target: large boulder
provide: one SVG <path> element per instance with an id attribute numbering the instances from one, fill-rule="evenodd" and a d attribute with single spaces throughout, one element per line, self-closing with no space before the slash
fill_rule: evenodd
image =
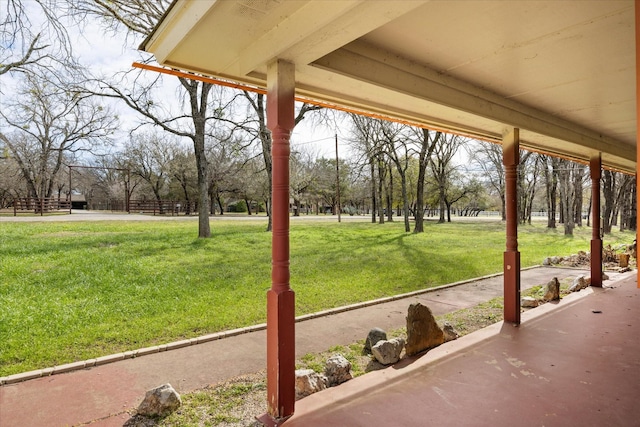
<path id="1" fill-rule="evenodd" d="M 324 374 L 327 379 L 329 388 L 330 387 L 336 386 L 353 378 L 351 371 L 351 364 L 344 356 L 337 354 L 328 359 L 325 365 L 325 370 Z"/>
<path id="2" fill-rule="evenodd" d="M 323 375 L 318 373 L 311 369 L 304 369 L 300 370 L 295 370 L 295 376 L 296 400 L 300 399 L 327 388 L 327 378 Z"/>
<path id="3" fill-rule="evenodd" d="M 384 365 L 389 365 L 398 362 L 400 358 L 400 355 L 405 344 L 404 338 L 395 338 L 388 341 L 383 340 L 378 342 L 374 345 L 372 349 L 372 353 L 378 362 Z"/>
<path id="4" fill-rule="evenodd" d="M 586 288 L 589 286 L 589 282 L 587 280 L 584 275 L 582 275 L 577 277 L 573 280 L 572 284 L 569 288 L 570 293 L 571 292 L 576 292 Z"/>
<path id="5" fill-rule="evenodd" d="M 383 340 L 387 340 L 387 335 L 385 331 L 379 328 L 372 328 L 369 332 L 365 342 L 364 350 L 363 350 L 365 354 L 371 354 L 371 350 L 374 345 L 379 341 Z"/>
<path id="6" fill-rule="evenodd" d="M 556 276 L 546 284 L 543 288 L 543 301 L 552 301 L 560 299 L 560 284 Z"/>
<path id="7" fill-rule="evenodd" d="M 151 390 L 147 391 L 144 399 L 137 409 L 137 414 L 149 417 L 163 417 L 169 415 L 178 408 L 182 404 L 180 396 L 171 385 L 167 383 Z"/>
<path id="8" fill-rule="evenodd" d="M 407 356 L 412 356 L 430 348 L 436 347 L 444 342 L 444 334 L 442 330 L 438 325 L 430 309 L 420 303 L 412 303 L 408 309 L 408 314 L 406 318 L 407 330 L 407 342 L 405 347 Z"/>

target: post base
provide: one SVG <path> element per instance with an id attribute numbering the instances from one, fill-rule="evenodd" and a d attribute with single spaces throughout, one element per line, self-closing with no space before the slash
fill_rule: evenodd
<path id="1" fill-rule="evenodd" d="M 594 287 L 602 287 L 603 283 L 602 260 L 602 250 L 603 248 L 601 239 L 592 239 L 591 242 L 590 263 L 591 281 L 590 285 Z"/>
<path id="2" fill-rule="evenodd" d="M 282 291 L 268 290 L 267 295 L 267 381 L 268 415 L 275 420 L 285 419 L 293 415 L 295 399 L 295 294 L 291 289 Z"/>
<path id="3" fill-rule="evenodd" d="M 520 274 L 520 253 L 517 251 L 504 252 L 504 321 L 518 325 L 521 323 L 521 310 L 520 291 L 521 287 Z"/>

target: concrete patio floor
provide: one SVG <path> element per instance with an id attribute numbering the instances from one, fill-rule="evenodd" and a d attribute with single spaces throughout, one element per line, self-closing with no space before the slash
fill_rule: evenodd
<path id="1" fill-rule="evenodd" d="M 640 295 L 635 274 L 625 274 L 606 282 L 606 288 L 591 288 L 569 296 L 556 304 L 547 304 L 523 314 L 523 322 L 518 328 L 502 322 L 438 347 L 419 357 L 405 360 L 395 366 L 359 377 L 340 386 L 317 393 L 297 402 L 294 416 L 283 423 L 283 427 L 346 426 L 560 426 L 640 426 Z"/>

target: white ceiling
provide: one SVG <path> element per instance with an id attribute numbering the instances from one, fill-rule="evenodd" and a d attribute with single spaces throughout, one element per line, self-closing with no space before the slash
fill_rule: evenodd
<path id="1" fill-rule="evenodd" d="M 264 87 L 266 82 L 266 65 L 277 57 L 295 63 L 298 95 L 437 128 L 444 128 L 498 142 L 507 127 L 519 127 L 523 147 L 584 160 L 601 151 L 605 166 L 636 173 L 635 25 L 633 0 L 581 1 L 486 1 L 246 0 L 177 0 L 141 48 L 154 54 L 161 65 Z"/>

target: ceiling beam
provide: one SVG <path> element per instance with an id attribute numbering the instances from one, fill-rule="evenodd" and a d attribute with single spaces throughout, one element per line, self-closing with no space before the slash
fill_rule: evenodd
<path id="1" fill-rule="evenodd" d="M 516 127 L 560 140 L 578 144 L 585 148 L 585 155 L 588 150 L 605 152 L 635 162 L 635 149 L 631 146 L 550 114 L 502 97 L 484 89 L 424 67 L 409 63 L 396 56 L 378 50 L 361 42 L 356 42 L 344 48 L 333 52 L 315 61 L 313 65 L 329 71 L 343 75 L 377 86 L 382 87 L 499 122 L 509 126 Z"/>
<path id="2" fill-rule="evenodd" d="M 281 58 L 293 61 L 298 65 L 306 65 L 327 54 L 424 4 L 422 0 L 400 0 L 392 2 L 357 0 L 330 1 L 330 7 L 323 1 L 310 1 L 285 19 L 277 26 L 270 30 L 239 54 L 239 74 L 247 75 L 275 58 Z"/>

